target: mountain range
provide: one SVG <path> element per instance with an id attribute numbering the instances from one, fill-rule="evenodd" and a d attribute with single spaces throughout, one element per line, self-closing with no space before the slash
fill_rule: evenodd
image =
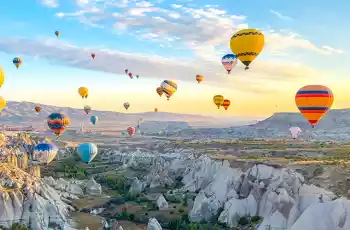
<path id="1" fill-rule="evenodd" d="M 190 127 L 227 127 L 254 123 L 257 121 L 249 121 L 245 118 L 239 117 L 221 118 L 206 116 L 191 114 L 185 114 L 161 112 L 128 113 L 124 113 L 109 111 L 102 111 L 92 110 L 88 115 L 81 109 L 66 107 L 61 107 L 50 105 L 39 104 L 30 102 L 24 102 L 8 101 L 6 107 L 1 111 L 0 120 L 1 124 L 14 125 L 24 125 L 26 126 L 31 125 L 36 128 L 42 127 L 46 127 L 47 116 L 54 112 L 63 112 L 70 118 L 72 127 L 79 127 L 82 123 L 86 124 L 90 124 L 89 119 L 89 115 L 96 115 L 99 119 L 99 127 L 113 128 L 117 129 L 121 127 L 124 129 L 126 125 L 136 125 L 142 118 L 141 122 L 153 121 L 168 122 L 187 122 Z M 35 106 L 41 106 L 41 111 L 38 113 L 34 111 Z"/>

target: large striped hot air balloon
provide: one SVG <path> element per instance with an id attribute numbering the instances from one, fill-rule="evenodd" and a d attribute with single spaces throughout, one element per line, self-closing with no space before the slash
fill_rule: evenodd
<path id="1" fill-rule="evenodd" d="M 165 80 L 161 83 L 160 88 L 161 86 L 162 90 L 165 94 L 167 98 L 168 101 L 172 95 L 176 92 L 178 87 L 176 83 L 173 81 L 169 80 Z"/>
<path id="2" fill-rule="evenodd" d="M 295 97 L 295 101 L 298 108 L 304 117 L 308 120 L 312 127 L 314 127 L 325 114 L 326 114 L 333 104 L 334 98 L 332 91 L 328 87 L 320 85 L 307 85 L 298 90 Z"/>
<path id="3" fill-rule="evenodd" d="M 37 145 L 36 145 L 34 149 L 33 156 L 33 160 L 38 161 L 41 163 L 49 164 L 55 157 L 58 151 L 58 148 L 52 143 L 41 143 Z"/>
<path id="4" fill-rule="evenodd" d="M 48 118 L 47 122 L 48 126 L 54 134 L 58 137 L 63 133 L 68 125 L 70 125 L 70 121 L 68 117 L 65 114 L 61 113 L 53 113 L 49 115 Z"/>
<path id="5" fill-rule="evenodd" d="M 22 60 L 20 57 L 16 57 L 14 58 L 13 59 L 13 63 L 16 67 L 17 69 L 21 66 L 23 61 Z"/>

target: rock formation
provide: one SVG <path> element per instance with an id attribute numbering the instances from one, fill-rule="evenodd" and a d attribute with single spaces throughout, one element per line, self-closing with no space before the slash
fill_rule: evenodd
<path id="1" fill-rule="evenodd" d="M 147 226 L 147 230 L 162 230 L 162 228 L 160 224 L 158 223 L 157 219 L 153 218 L 150 218 Z"/>

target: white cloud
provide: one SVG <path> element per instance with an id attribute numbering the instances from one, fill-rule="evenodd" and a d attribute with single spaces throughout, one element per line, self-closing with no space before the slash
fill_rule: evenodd
<path id="1" fill-rule="evenodd" d="M 182 6 L 183 5 L 174 4 L 170 5 L 174 8 L 181 8 Z"/>
<path id="2" fill-rule="evenodd" d="M 51 8 L 55 8 L 59 6 L 58 0 L 42 0 L 42 4 L 46 6 Z"/>
<path id="3" fill-rule="evenodd" d="M 135 6 L 136 5 L 138 7 L 145 7 L 145 8 L 153 6 L 153 4 L 149 2 L 145 1 L 141 1 L 143 2 L 136 2 Z"/>
<path id="4" fill-rule="evenodd" d="M 344 52 L 344 51 L 339 49 L 335 49 L 331 47 L 327 46 L 322 46 L 321 48 L 325 51 L 330 53 L 343 54 Z"/>
<path id="5" fill-rule="evenodd" d="M 214 86 L 228 87 L 234 90 L 240 90 L 253 93 L 269 93 L 276 92 L 283 89 L 271 89 L 267 86 L 258 88 L 259 80 L 265 84 L 269 85 L 269 82 L 296 82 L 301 79 L 306 79 L 305 76 L 309 79 L 313 77 L 319 77 L 320 73 L 310 68 L 297 63 L 274 61 L 265 61 L 258 58 L 257 62 L 253 63 L 250 71 L 244 71 L 243 65 L 238 65 L 233 71 L 231 75 L 227 75 L 224 69 L 219 61 L 213 62 L 208 62 L 200 60 L 186 61 L 170 57 L 166 58 L 158 56 L 150 56 L 138 54 L 125 53 L 113 50 L 84 48 L 78 47 L 57 39 L 43 40 L 34 40 L 9 38 L 7 39 L 0 39 L 0 51 L 8 53 L 20 53 L 24 55 L 36 55 L 43 59 L 47 59 L 54 64 L 60 63 L 61 64 L 78 68 L 87 69 L 112 73 L 123 74 L 124 69 L 128 68 L 131 72 L 135 71 L 143 77 L 157 78 L 161 80 L 170 73 L 173 80 L 194 81 L 194 76 L 199 73 L 203 74 L 207 82 Z M 93 61 L 90 56 L 91 51 L 96 53 L 96 57 Z M 158 35 L 149 33 L 149 37 L 157 38 Z M 254 84 L 249 81 L 255 80 Z"/>
<path id="6" fill-rule="evenodd" d="M 270 10 L 270 13 L 274 14 L 275 16 L 283 20 L 292 20 L 292 18 L 281 14 L 281 13 L 278 12 L 273 10 Z"/>

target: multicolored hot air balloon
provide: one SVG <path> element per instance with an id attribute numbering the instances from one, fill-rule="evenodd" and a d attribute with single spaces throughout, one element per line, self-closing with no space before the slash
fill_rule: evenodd
<path id="1" fill-rule="evenodd" d="M 167 98 L 168 101 L 172 95 L 176 92 L 178 87 L 176 83 L 174 81 L 168 80 L 164 80 L 161 84 L 160 86 L 162 90 L 165 94 Z"/>
<path id="2" fill-rule="evenodd" d="M 130 106 L 131 105 L 127 102 L 126 101 L 123 105 L 126 110 L 128 110 L 128 109 Z"/>
<path id="3" fill-rule="evenodd" d="M 87 98 L 88 96 L 88 88 L 86 87 L 80 87 L 78 90 L 79 95 L 83 98 Z"/>
<path id="4" fill-rule="evenodd" d="M 96 125 L 98 122 L 99 118 L 96 116 L 92 116 L 91 115 L 90 120 L 93 125 Z"/>
<path id="5" fill-rule="evenodd" d="M 61 113 L 53 113 L 49 115 L 47 121 L 48 126 L 54 134 L 58 137 L 63 133 L 68 125 L 70 125 L 70 121 L 68 117 L 65 114 Z"/>
<path id="6" fill-rule="evenodd" d="M 225 99 L 222 104 L 222 106 L 223 106 L 225 110 L 227 110 L 231 103 L 230 100 L 226 99 Z"/>
<path id="7" fill-rule="evenodd" d="M 157 87 L 156 91 L 159 96 L 161 97 L 163 95 L 163 91 L 161 87 Z"/>
<path id="8" fill-rule="evenodd" d="M 3 84 L 5 79 L 5 74 L 2 68 L 0 66 L 0 86 L 1 88 Z"/>
<path id="9" fill-rule="evenodd" d="M 158 108 L 154 108 L 154 112 L 158 113 L 156 112 L 158 112 Z"/>
<path id="10" fill-rule="evenodd" d="M 5 99 L 5 98 L 0 96 L 0 112 L 5 108 L 7 103 Z"/>
<path id="11" fill-rule="evenodd" d="M 203 82 L 203 76 L 201 75 L 196 75 L 196 80 L 199 84 L 202 80 Z"/>
<path id="12" fill-rule="evenodd" d="M 54 159 L 59 149 L 52 143 L 41 143 L 37 145 L 36 145 L 34 149 L 33 156 L 33 160 L 38 161 L 41 163 L 48 164 Z"/>
<path id="13" fill-rule="evenodd" d="M 215 95 L 213 98 L 214 105 L 215 104 L 218 108 L 219 109 L 221 108 L 219 107 L 223 104 L 224 100 L 224 97 L 221 95 Z"/>
<path id="14" fill-rule="evenodd" d="M 41 110 L 41 107 L 39 106 L 35 106 L 35 108 L 34 108 L 37 113 L 38 111 L 38 114 Z"/>
<path id="15" fill-rule="evenodd" d="M 128 136 L 133 136 L 135 134 L 136 130 L 136 128 L 132 126 L 131 126 L 127 128 L 127 133 L 130 135 Z"/>
<path id="16" fill-rule="evenodd" d="M 232 51 L 242 63 L 246 66 L 245 70 L 249 69 L 249 65 L 253 62 L 263 49 L 264 47 L 264 35 L 259 30 L 255 29 L 244 29 L 235 33 L 231 38 L 230 43 L 230 47 Z"/>
<path id="17" fill-rule="evenodd" d="M 227 54 L 223 56 L 221 61 L 228 74 L 230 74 L 231 70 L 237 65 L 237 57 L 233 54 Z"/>
<path id="18" fill-rule="evenodd" d="M 88 164 L 95 158 L 98 153 L 98 149 L 96 145 L 92 143 L 83 143 L 79 145 L 77 150 L 80 157 L 82 161 L 83 162 Z"/>
<path id="19" fill-rule="evenodd" d="M 22 59 L 19 57 L 15 57 L 13 60 L 13 64 L 15 65 L 17 69 L 22 65 Z"/>
<path id="20" fill-rule="evenodd" d="M 91 53 L 91 56 L 94 60 L 96 55 L 95 54 L 95 53 Z"/>
<path id="21" fill-rule="evenodd" d="M 57 37 L 61 36 L 60 35 L 60 32 L 59 31 L 55 31 L 56 38 Z"/>
<path id="22" fill-rule="evenodd" d="M 325 114 L 326 114 L 333 104 L 334 98 L 332 91 L 328 87 L 321 85 L 307 85 L 298 90 L 295 97 L 295 101 L 298 108 L 304 117 L 308 120 L 312 127 L 314 127 Z"/>
<path id="23" fill-rule="evenodd" d="M 292 127 L 288 130 L 290 131 L 293 138 L 294 139 L 295 139 L 301 134 L 302 130 L 298 127 Z"/>
<path id="24" fill-rule="evenodd" d="M 133 74 L 132 73 L 128 73 L 128 76 L 131 78 L 129 79 L 133 79 Z"/>
<path id="25" fill-rule="evenodd" d="M 91 112 L 92 108 L 91 106 L 85 105 L 84 108 L 85 113 L 88 114 Z"/>

